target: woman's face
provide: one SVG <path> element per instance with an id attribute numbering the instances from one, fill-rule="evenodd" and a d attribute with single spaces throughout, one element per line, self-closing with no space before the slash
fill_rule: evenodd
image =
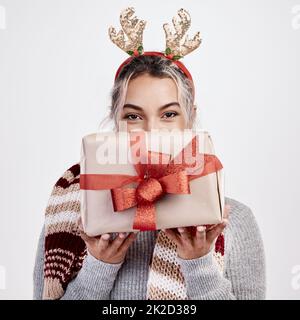
<path id="1" fill-rule="evenodd" d="M 183 112 L 178 101 L 178 96 L 177 87 L 173 79 L 167 78 L 160 78 L 154 77 L 148 74 L 144 74 L 129 81 L 125 102 L 121 114 L 120 121 L 126 121 L 128 131 L 135 129 L 142 129 L 149 132 L 152 129 L 177 129 L 182 130 L 186 128 L 186 123 Z"/>

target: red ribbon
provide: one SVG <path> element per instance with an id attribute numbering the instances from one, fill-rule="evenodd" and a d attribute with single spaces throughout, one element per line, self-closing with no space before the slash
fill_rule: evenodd
<path id="1" fill-rule="evenodd" d="M 162 157 L 168 157 L 171 155 L 148 151 L 148 158 L 152 159 L 146 163 L 137 162 L 134 166 L 137 173 L 137 176 L 113 174 L 80 174 L 80 189 L 89 190 L 111 190 L 112 199 L 114 211 L 122 211 L 130 208 L 136 206 L 136 212 L 133 224 L 133 229 L 138 229 L 142 231 L 149 230 L 156 230 L 156 219 L 155 202 L 161 198 L 166 194 L 190 194 L 190 190 L 189 181 L 217 171 L 223 167 L 220 161 L 215 155 L 207 154 L 200 155 L 197 151 L 196 135 L 187 146 L 170 162 L 162 161 Z M 137 187 L 123 187 L 132 183 L 137 183 Z M 187 148 L 191 148 L 192 153 L 186 152 Z M 155 164 L 152 163 L 153 159 L 160 160 L 155 162 Z M 192 163 L 190 157 L 194 157 Z M 204 161 L 199 161 L 200 157 Z M 180 164 L 176 161 L 180 159 Z M 189 169 L 190 173 L 186 170 Z"/>

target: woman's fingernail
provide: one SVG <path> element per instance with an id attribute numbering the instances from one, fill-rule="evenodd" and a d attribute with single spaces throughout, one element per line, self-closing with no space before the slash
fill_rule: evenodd
<path id="1" fill-rule="evenodd" d="M 206 227 L 204 226 L 197 226 L 197 231 L 202 232 L 206 230 Z"/>
<path id="2" fill-rule="evenodd" d="M 226 226 L 228 223 L 228 219 L 224 218 L 226 219 L 223 219 L 223 224 Z"/>
<path id="3" fill-rule="evenodd" d="M 184 228 L 180 227 L 179 226 L 178 230 L 180 233 L 184 232 Z"/>
<path id="4" fill-rule="evenodd" d="M 124 236 L 124 233 L 119 233 L 119 237 L 122 238 L 124 238 L 125 234 Z"/>
<path id="5" fill-rule="evenodd" d="M 108 240 L 110 236 L 109 234 L 105 234 L 103 236 L 102 234 L 102 238 L 105 240 Z"/>

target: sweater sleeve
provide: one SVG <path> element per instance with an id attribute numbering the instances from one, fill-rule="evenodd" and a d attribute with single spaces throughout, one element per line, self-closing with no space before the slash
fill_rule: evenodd
<path id="1" fill-rule="evenodd" d="M 224 276 L 220 272 L 217 263 L 213 257 L 213 252 L 211 251 L 203 257 L 189 260 L 178 258 L 187 286 L 187 292 L 189 299 L 202 300 L 260 300 L 265 299 L 266 282 L 265 275 L 265 260 L 264 249 L 260 232 L 254 216 L 250 208 L 244 205 L 243 207 L 238 207 L 235 213 L 229 216 L 229 222 L 225 230 L 225 265 Z"/>
<path id="2" fill-rule="evenodd" d="M 104 262 L 95 258 L 89 253 L 88 253 L 83 262 L 82 267 L 76 276 L 68 284 L 64 294 L 60 299 L 63 300 L 82 300 L 86 299 L 95 300 L 108 300 L 118 271 L 122 265 L 122 262 L 117 264 L 112 264 Z M 43 295 L 43 289 L 44 275 L 43 271 L 44 265 L 44 251 L 45 231 L 45 227 L 43 226 L 39 239 L 38 244 L 33 275 L 34 288 L 33 293 L 33 300 L 41 300 Z"/>
<path id="3" fill-rule="evenodd" d="M 82 267 L 77 275 L 68 285 L 64 295 L 62 296 L 61 300 L 83 300 L 87 299 L 92 300 L 109 300 L 110 293 L 114 284 L 118 271 L 122 265 L 123 262 L 115 264 L 106 263 L 93 257 L 89 252 L 83 262 Z"/>
<path id="4" fill-rule="evenodd" d="M 33 300 L 40 300 L 42 299 L 43 291 L 43 282 L 44 274 L 43 270 L 44 262 L 44 234 L 45 228 L 43 224 L 43 226 L 39 236 L 37 248 L 36 252 L 34 268 L 33 273 Z"/>

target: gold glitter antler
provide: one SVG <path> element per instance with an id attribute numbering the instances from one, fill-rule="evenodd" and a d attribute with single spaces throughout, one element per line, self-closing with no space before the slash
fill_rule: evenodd
<path id="1" fill-rule="evenodd" d="M 171 31 L 170 25 L 166 22 L 163 26 L 165 32 L 166 38 L 166 47 L 165 54 L 171 58 L 177 60 L 188 54 L 197 48 L 198 48 L 201 42 L 200 36 L 200 32 L 197 32 L 193 38 L 194 39 L 189 39 L 187 34 L 182 44 L 183 38 L 189 28 L 191 24 L 191 19 L 189 13 L 185 9 L 181 8 L 178 12 L 178 16 L 174 16 L 172 20 L 175 29 L 175 33 Z"/>
<path id="2" fill-rule="evenodd" d="M 108 31 L 111 41 L 124 51 L 131 55 L 137 55 L 143 53 L 143 32 L 146 25 L 146 21 L 136 18 L 136 16 L 132 17 L 135 11 L 134 7 L 128 7 L 121 11 L 120 18 L 120 23 L 123 30 L 120 30 L 117 34 L 115 28 L 111 26 Z M 125 40 L 124 33 L 126 34 L 128 39 Z"/>

